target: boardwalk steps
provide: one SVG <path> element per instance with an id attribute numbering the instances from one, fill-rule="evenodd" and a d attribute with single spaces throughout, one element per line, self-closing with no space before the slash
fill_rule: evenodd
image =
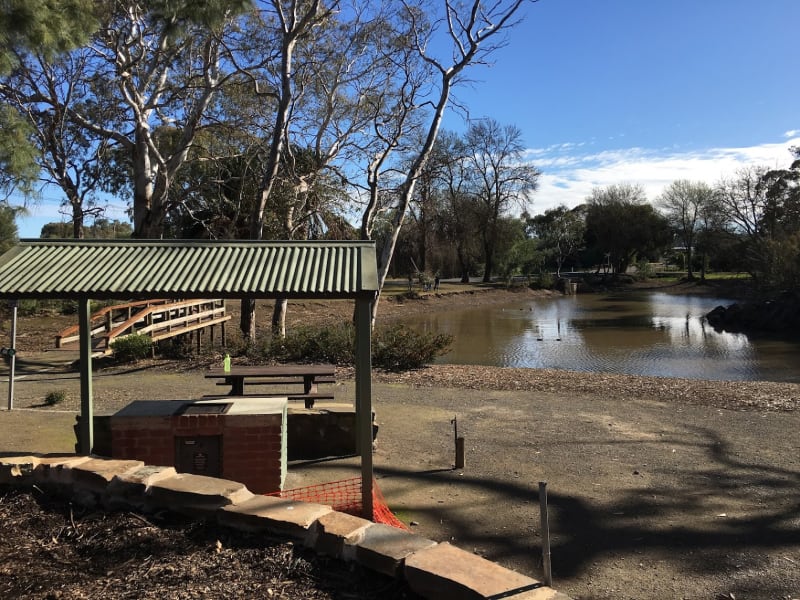
<path id="1" fill-rule="evenodd" d="M 160 299 L 132 302 L 105 307 L 92 314 L 90 324 L 94 357 L 113 353 L 111 346 L 114 340 L 132 334 L 146 334 L 155 342 L 209 328 L 212 344 L 214 339 L 214 325 L 221 325 L 223 345 L 225 338 L 225 323 L 232 318 L 226 314 L 224 300 L 172 300 Z M 76 348 L 80 337 L 79 326 L 75 325 L 62 330 L 55 337 L 55 347 L 59 349 Z"/>

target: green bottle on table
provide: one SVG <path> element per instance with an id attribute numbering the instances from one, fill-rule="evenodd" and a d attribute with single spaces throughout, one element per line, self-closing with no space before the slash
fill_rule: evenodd
<path id="1" fill-rule="evenodd" d="M 229 354 L 226 354 L 223 361 L 223 368 L 224 372 L 229 372 L 231 369 L 231 359 Z"/>

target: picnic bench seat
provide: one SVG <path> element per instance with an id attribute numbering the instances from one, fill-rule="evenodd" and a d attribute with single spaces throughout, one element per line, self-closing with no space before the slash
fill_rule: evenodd
<path id="1" fill-rule="evenodd" d="M 265 378 L 260 380 L 256 377 L 248 378 L 247 383 L 248 387 L 255 385 L 304 385 L 305 383 L 303 377 L 286 378 L 287 379 Z M 314 380 L 315 383 L 333 384 L 337 383 L 335 377 L 316 377 Z M 221 386 L 226 386 L 230 387 L 230 383 L 227 381 L 220 381 L 215 384 Z"/>
<path id="2" fill-rule="evenodd" d="M 335 400 L 334 393 L 289 393 L 271 392 L 269 393 L 246 394 L 236 397 L 265 398 L 278 398 L 285 397 L 290 401 L 304 401 L 305 408 L 309 409 L 313 407 L 316 400 Z M 205 399 L 231 399 L 229 395 L 210 394 L 202 396 Z"/>

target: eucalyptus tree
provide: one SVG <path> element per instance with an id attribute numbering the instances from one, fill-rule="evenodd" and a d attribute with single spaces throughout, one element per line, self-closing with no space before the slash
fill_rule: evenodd
<path id="1" fill-rule="evenodd" d="M 16 190 L 29 198 L 35 196 L 41 173 L 42 149 L 35 138 L 39 133 L 26 107 L 19 107 L 16 94 L 11 98 L 7 97 L 8 86 L 14 75 L 24 73 L 26 64 L 33 56 L 45 61 L 51 61 L 86 42 L 97 26 L 93 0 L 8 0 L 0 4 L 0 57 L 0 96 L 0 191 L 7 196 Z"/>
<path id="2" fill-rule="evenodd" d="M 703 216 L 715 201 L 713 188 L 702 182 L 693 182 L 686 180 L 675 180 L 662 193 L 657 202 L 669 221 L 682 243 L 686 254 L 687 270 L 687 279 L 694 280 L 693 261 L 697 235 L 703 221 Z"/>
<path id="3" fill-rule="evenodd" d="M 378 49 L 386 35 L 382 4 L 333 2 L 329 5 L 319 1 L 275 0 L 267 3 L 260 15 L 262 45 L 267 56 L 260 68 L 243 70 L 244 75 L 252 81 L 269 114 L 263 121 L 262 135 L 266 140 L 266 158 L 257 199 L 251 212 L 250 239 L 263 239 L 265 219 L 278 214 L 281 238 L 302 239 L 319 234 L 327 228 L 325 221 L 340 222 L 344 212 L 341 182 L 347 180 L 346 164 L 351 161 L 360 136 L 372 113 L 370 99 L 383 92 L 387 84 L 388 61 Z M 243 300 L 241 325 L 244 336 L 254 336 L 254 300 Z M 272 332 L 283 336 L 287 302 L 278 298 L 273 311 Z"/>
<path id="4" fill-rule="evenodd" d="M 170 192 L 172 209 L 167 212 L 164 231 L 166 237 L 218 239 L 248 239 L 250 230 L 249 221 L 259 190 L 259 179 L 265 165 L 265 149 L 263 140 L 254 139 L 242 131 L 231 130 L 223 122 L 201 131 L 195 140 L 188 160 L 175 179 Z M 265 229 L 270 237 L 280 237 L 276 217 L 265 222 Z"/>
<path id="5" fill-rule="evenodd" d="M 662 251 L 670 246 L 672 239 L 672 232 L 667 219 L 658 213 L 647 201 L 645 191 L 640 185 L 626 184 L 616 184 L 602 188 L 595 188 L 587 199 L 586 234 L 587 244 L 606 255 L 614 273 L 619 274 L 624 273 L 635 257 Z"/>
<path id="6" fill-rule="evenodd" d="M 466 134 L 465 142 L 469 150 L 468 160 L 470 164 L 473 178 L 474 197 L 483 222 L 481 230 L 484 264 L 483 282 L 490 282 L 493 274 L 495 254 L 500 232 L 498 225 L 501 218 L 507 215 L 512 208 L 517 207 L 524 210 L 530 201 L 530 196 L 536 189 L 539 172 L 534 166 L 524 161 L 523 156 L 525 148 L 520 128 L 512 125 L 501 125 L 492 118 L 476 120 L 469 128 Z"/>
<path id="7" fill-rule="evenodd" d="M 561 269 L 565 261 L 579 252 L 583 244 L 586 230 L 586 222 L 581 210 L 569 209 L 562 205 L 553 209 L 546 210 L 544 214 L 526 218 L 528 227 L 539 241 L 541 250 L 554 258 L 556 265 L 556 273 L 559 277 Z"/>
<path id="8" fill-rule="evenodd" d="M 52 58 L 37 52 L 19 50 L 16 54 L 16 68 L 7 76 L 0 78 L 0 96 L 7 111 L 12 111 L 25 133 L 24 153 L 27 148 L 35 148 L 30 165 L 34 169 L 36 180 L 42 183 L 55 185 L 63 192 L 71 219 L 71 237 L 84 238 L 84 221 L 87 216 L 98 216 L 104 211 L 98 200 L 103 180 L 104 162 L 108 157 L 108 141 L 79 126 L 69 118 L 70 111 L 86 110 L 84 98 L 89 94 L 86 76 L 91 56 L 87 49 L 78 49 Z"/>
<path id="9" fill-rule="evenodd" d="M 49 170 L 75 206 L 81 196 L 74 191 L 100 176 L 104 189 L 113 193 L 130 192 L 135 235 L 139 237 L 161 237 L 164 218 L 170 206 L 170 186 L 187 157 L 197 132 L 202 128 L 212 99 L 229 75 L 221 37 L 247 3 L 237 0 L 218 0 L 201 4 L 190 2 L 118 0 L 112 3 L 87 3 L 87 13 L 96 19 L 97 26 L 86 45 L 55 59 L 43 52 L 18 53 L 15 74 L 24 79 L 22 89 L 7 85 L 3 94 L 18 93 L 14 100 L 31 125 L 42 159 L 56 164 Z M 89 163 L 103 166 L 101 173 L 86 177 Z M 83 176 L 78 178 L 76 165 L 84 165 Z M 59 70 L 71 74 L 60 81 Z M 75 5 L 77 0 L 69 0 L 66 5 Z"/>
<path id="10" fill-rule="evenodd" d="M 130 238 L 132 233 L 132 229 L 129 223 L 101 217 L 96 219 L 90 224 L 85 227 L 88 237 L 98 239 L 123 239 Z M 50 222 L 42 226 L 40 234 L 40 238 L 46 239 L 61 238 L 69 238 L 72 232 L 72 224 L 65 222 Z"/>
<path id="11" fill-rule="evenodd" d="M 439 157 L 440 166 L 439 174 L 443 191 L 443 205 L 440 210 L 437 232 L 442 241 L 448 244 L 454 249 L 459 268 L 460 281 L 468 284 L 471 271 L 480 259 L 479 233 L 481 226 L 480 218 L 471 192 L 469 169 L 467 159 L 468 151 L 462 137 L 452 132 L 443 131 L 437 139 L 434 155 Z"/>
<path id="12" fill-rule="evenodd" d="M 134 235 L 141 238 L 160 238 L 165 217 L 171 206 L 170 189 L 179 171 L 185 163 L 198 133 L 204 126 L 215 96 L 232 74 L 223 39 L 227 31 L 242 24 L 238 17 L 246 4 L 238 0 L 221 0 L 199 4 L 187 2 L 119 0 L 107 6 L 99 29 L 88 46 L 92 55 L 91 72 L 88 76 L 91 94 L 81 109 L 70 110 L 67 116 L 86 130 L 119 148 L 117 164 L 108 164 L 107 187 L 114 192 L 128 191 L 131 195 Z"/>
<path id="13" fill-rule="evenodd" d="M 800 277 L 800 161 L 800 150 L 793 148 L 792 152 L 794 159 L 789 169 L 770 169 L 752 166 L 739 170 L 733 178 L 722 180 L 716 187 L 718 205 L 728 222 L 730 230 L 744 238 L 743 265 L 756 281 L 766 287 L 783 287 L 796 284 Z"/>
<path id="14" fill-rule="evenodd" d="M 434 255 L 441 256 L 438 247 L 443 240 L 438 240 L 439 235 L 447 232 L 447 222 L 453 216 L 449 210 L 449 197 L 448 188 L 454 168 L 453 163 L 459 161 L 459 157 L 455 155 L 455 146 L 459 137 L 449 132 L 442 132 L 438 137 L 427 163 L 420 173 L 414 196 L 409 206 L 409 213 L 415 225 L 417 265 L 420 271 L 427 272 L 432 268 L 430 258 Z M 435 270 L 440 270 L 438 263 Z"/>
<path id="15" fill-rule="evenodd" d="M 393 203 L 388 224 L 391 233 L 379 256 L 379 288 L 383 288 L 395 246 L 418 180 L 432 152 L 445 112 L 450 104 L 453 89 L 464 80 L 468 66 L 485 63 L 491 54 L 506 43 L 505 33 L 518 22 L 520 10 L 527 0 L 502 0 L 486 5 L 478 0 L 466 3 L 444 0 L 440 3 L 402 0 L 403 10 L 396 13 L 407 26 L 407 46 L 411 51 L 401 55 L 406 62 L 397 69 L 397 91 L 392 101 L 383 104 L 391 109 L 393 127 L 388 129 L 384 111 L 376 112 L 375 129 L 386 132 L 379 138 L 381 147 L 372 154 L 367 171 L 371 191 L 362 214 L 362 237 L 369 238 L 376 217 L 381 209 L 380 199 L 392 199 Z M 406 168 L 399 174 L 389 156 L 404 144 L 409 127 L 421 133 L 422 143 L 413 154 Z M 388 179 L 394 193 L 382 193 L 382 179 Z M 373 306 L 373 320 L 376 315 L 380 292 Z M 437 53 L 436 49 L 448 48 Z"/>

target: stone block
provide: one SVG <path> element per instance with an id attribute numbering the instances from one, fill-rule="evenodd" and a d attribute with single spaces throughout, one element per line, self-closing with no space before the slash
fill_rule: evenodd
<path id="1" fill-rule="evenodd" d="M 392 577 L 397 577 L 401 575 L 403 562 L 408 555 L 436 545 L 435 541 L 386 525 L 373 523 L 365 529 L 363 538 L 355 544 L 344 543 L 343 556 L 345 560 L 355 560 L 363 566 Z"/>
<path id="2" fill-rule="evenodd" d="M 34 475 L 34 471 L 39 463 L 40 457 L 32 455 L 9 455 L 0 457 L 0 484 L 23 485 L 29 484 Z"/>
<path id="3" fill-rule="evenodd" d="M 165 508 L 191 516 L 209 517 L 221 507 L 245 501 L 254 496 L 243 483 L 199 475 L 185 474 L 179 473 L 171 477 L 164 478 L 150 485 L 146 493 L 146 501 L 145 508 L 149 510 Z"/>
<path id="4" fill-rule="evenodd" d="M 118 474 L 108 483 L 106 501 L 109 507 L 116 508 L 131 508 L 142 510 L 146 507 L 146 494 L 149 487 L 160 481 L 177 475 L 174 467 L 152 466 L 144 466 L 136 470 Z"/>
<path id="5" fill-rule="evenodd" d="M 34 471 L 34 478 L 35 482 L 47 485 L 51 484 L 63 486 L 70 486 L 72 482 L 72 477 L 71 468 L 81 464 L 90 460 L 89 456 L 81 456 L 71 454 L 67 455 L 47 455 L 40 457 L 39 462 Z"/>
<path id="6" fill-rule="evenodd" d="M 349 544 L 351 548 L 363 540 L 365 529 L 371 525 L 371 521 L 341 512 L 333 511 L 318 518 L 307 544 L 318 553 L 337 558 L 343 558 L 345 544 Z"/>
<path id="7" fill-rule="evenodd" d="M 223 507 L 216 516 L 221 524 L 237 529 L 252 531 L 264 531 L 276 535 L 285 536 L 297 541 L 307 544 L 310 529 L 318 519 L 333 511 L 330 506 L 314 503 L 300 502 L 272 496 L 256 496 L 248 500 L 234 505 Z"/>
<path id="8" fill-rule="evenodd" d="M 99 494 L 105 493 L 109 482 L 117 475 L 136 471 L 144 466 L 143 461 L 133 460 L 120 460 L 97 458 L 93 457 L 88 460 L 79 464 L 66 468 L 71 471 L 72 484 Z"/>
<path id="9" fill-rule="evenodd" d="M 70 479 L 72 497 L 76 502 L 85 506 L 94 506 L 105 500 L 108 484 L 118 473 L 136 470 L 145 465 L 141 461 L 123 460 L 115 460 L 92 457 L 88 460 L 73 466 L 67 466 L 63 467 L 65 477 Z"/>
<path id="10" fill-rule="evenodd" d="M 457 548 L 447 542 L 415 553 L 406 558 L 404 568 L 406 580 L 413 591 L 427 598 L 446 598 L 454 600 L 479 600 L 491 598 L 499 598 L 519 600 L 553 600 L 566 597 L 545 586 L 536 580 L 505 568 L 476 555 Z"/>

